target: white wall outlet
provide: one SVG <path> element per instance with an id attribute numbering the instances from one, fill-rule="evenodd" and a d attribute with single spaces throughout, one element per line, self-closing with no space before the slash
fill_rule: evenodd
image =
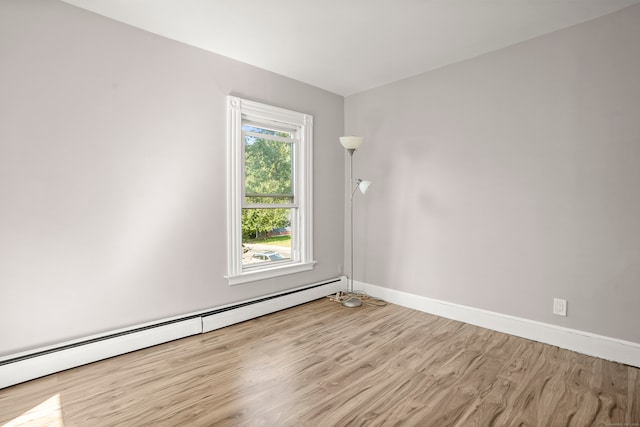
<path id="1" fill-rule="evenodd" d="M 553 314 L 561 316 L 567 316 L 567 300 L 554 298 L 553 313 Z"/>

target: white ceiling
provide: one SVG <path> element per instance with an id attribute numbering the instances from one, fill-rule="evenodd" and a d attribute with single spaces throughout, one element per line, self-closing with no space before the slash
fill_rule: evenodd
<path id="1" fill-rule="evenodd" d="M 537 36 L 580 23 L 640 2 L 640 0 L 62 0 L 69 3 L 145 30 L 198 47 L 346 96 L 517 43 Z"/>

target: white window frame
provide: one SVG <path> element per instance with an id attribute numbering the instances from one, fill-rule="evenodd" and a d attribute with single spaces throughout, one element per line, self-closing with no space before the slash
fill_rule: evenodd
<path id="1" fill-rule="evenodd" d="M 312 198 L 312 150 L 313 116 L 232 96 L 227 96 L 227 231 L 228 273 L 226 277 L 229 285 L 233 285 L 271 278 L 313 269 L 316 262 L 313 257 Z M 244 268 L 242 264 L 242 211 L 244 200 L 244 141 L 242 133 L 243 121 L 278 125 L 296 129 L 298 136 L 293 163 L 294 197 L 296 203 L 295 216 L 292 220 L 292 249 L 291 260 L 273 264 L 267 263 Z"/>

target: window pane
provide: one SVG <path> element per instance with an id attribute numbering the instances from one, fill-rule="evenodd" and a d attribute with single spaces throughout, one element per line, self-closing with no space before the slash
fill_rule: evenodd
<path id="1" fill-rule="evenodd" d="M 255 198 L 264 198 L 266 201 L 254 201 L 249 203 L 283 203 L 266 200 L 269 198 L 288 199 L 285 203 L 292 203 L 293 195 L 292 167 L 293 147 L 292 142 L 263 138 L 245 134 L 244 138 L 245 144 L 244 148 L 245 172 L 245 196 Z M 290 137 L 286 132 L 276 132 L 277 136 Z M 258 128 L 250 128 L 255 131 L 256 129 L 267 132 L 275 132 Z"/>
<path id="2" fill-rule="evenodd" d="M 250 267 L 256 264 L 262 264 L 270 262 L 279 262 L 291 260 L 291 217 L 293 209 L 242 208 L 242 220 L 243 248 L 242 263 L 243 267 Z"/>

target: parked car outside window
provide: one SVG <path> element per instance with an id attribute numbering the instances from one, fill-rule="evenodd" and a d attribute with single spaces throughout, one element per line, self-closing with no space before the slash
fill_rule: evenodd
<path id="1" fill-rule="evenodd" d="M 261 252 L 253 254 L 252 259 L 254 261 L 260 262 L 275 261 L 283 260 L 287 259 L 285 258 L 280 254 L 276 252 Z"/>

